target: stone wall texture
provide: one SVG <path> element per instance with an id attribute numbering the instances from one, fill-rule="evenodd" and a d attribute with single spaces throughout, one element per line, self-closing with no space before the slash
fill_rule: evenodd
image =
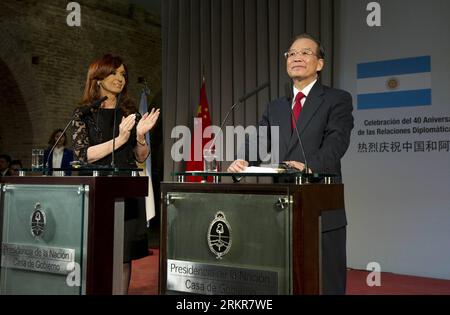
<path id="1" fill-rule="evenodd" d="M 54 129 L 64 127 L 69 121 L 74 108 L 78 105 L 82 94 L 88 66 L 90 62 L 106 53 L 122 56 L 129 68 L 129 95 L 139 102 L 140 92 L 143 87 L 137 80 L 145 77 L 151 89 L 150 99 L 161 91 L 161 65 L 162 59 L 161 30 L 159 12 L 152 14 L 124 0 L 94 0 L 78 1 L 81 7 L 81 27 L 71 27 L 67 25 L 66 20 L 69 13 L 67 6 L 70 1 L 54 0 L 41 1 L 21 0 L 1 0 L 0 8 L 0 153 L 8 153 L 15 159 L 21 159 L 26 167 L 30 166 L 31 151 L 33 147 L 46 147 L 49 136 Z M 72 132 L 69 128 L 69 139 Z"/>

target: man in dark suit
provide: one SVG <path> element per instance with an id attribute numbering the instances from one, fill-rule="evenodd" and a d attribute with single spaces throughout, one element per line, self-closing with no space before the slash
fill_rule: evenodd
<path id="1" fill-rule="evenodd" d="M 11 161 L 11 157 L 9 155 L 5 154 L 1 154 L 0 157 L 0 177 L 5 176 L 10 176 L 10 169 L 9 169 Z"/>
<path id="2" fill-rule="evenodd" d="M 304 147 L 308 172 L 337 174 L 333 182 L 341 182 L 341 165 L 340 161 L 348 148 L 353 127 L 352 104 L 352 96 L 347 92 L 327 87 L 318 82 L 318 75 L 324 66 L 324 51 L 319 41 L 307 34 L 303 34 L 294 38 L 289 49 L 285 54 L 287 72 L 292 81 L 288 96 L 280 98 L 270 103 L 267 107 L 260 122 L 260 126 L 279 127 L 279 159 L 292 167 L 301 171 L 305 170 L 305 161 L 294 126 L 296 125 Z M 322 294 L 345 294 L 346 282 L 346 223 L 345 209 L 325 213 L 322 218 Z M 249 166 L 249 162 L 244 160 L 235 160 L 228 169 L 229 172 L 240 172 Z M 270 134 L 267 140 L 270 148 Z"/>

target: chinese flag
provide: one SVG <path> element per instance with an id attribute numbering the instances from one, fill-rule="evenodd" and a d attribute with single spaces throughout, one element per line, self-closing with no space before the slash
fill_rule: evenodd
<path id="1" fill-rule="evenodd" d="M 204 169 L 203 160 L 203 149 L 207 143 L 212 139 L 210 138 L 203 138 L 204 129 L 211 125 L 211 121 L 206 94 L 205 84 L 205 80 L 203 78 L 200 94 L 200 102 L 198 108 L 196 117 L 201 119 L 202 124 L 199 127 L 199 120 L 194 121 L 194 134 L 191 135 L 191 156 L 190 161 L 186 161 L 186 171 L 201 171 Z M 195 162 L 194 153 L 195 155 L 194 136 L 195 133 L 200 133 L 202 141 L 201 146 L 201 152 L 196 154 L 201 156 L 201 160 Z M 204 178 L 197 176 L 187 176 L 186 179 L 189 182 L 199 182 Z M 210 179 L 208 177 L 208 182 Z"/>

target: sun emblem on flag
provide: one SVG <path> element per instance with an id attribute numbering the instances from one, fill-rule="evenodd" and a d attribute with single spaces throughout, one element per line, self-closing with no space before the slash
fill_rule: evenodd
<path id="1" fill-rule="evenodd" d="M 390 78 L 387 82 L 387 84 L 386 84 L 389 89 L 393 90 L 397 88 L 398 88 L 399 84 L 399 82 L 397 78 Z"/>

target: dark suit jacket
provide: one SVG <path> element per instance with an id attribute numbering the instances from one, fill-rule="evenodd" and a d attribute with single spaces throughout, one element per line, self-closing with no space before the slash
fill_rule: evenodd
<path id="1" fill-rule="evenodd" d="M 65 168 L 67 169 L 71 167 L 70 162 L 74 161 L 73 151 L 69 149 L 65 148 L 64 148 L 62 161 L 61 162 L 61 168 Z M 48 161 L 49 165 L 49 169 L 52 170 L 53 168 L 53 152 L 52 154 L 49 159 L 49 156 L 50 147 L 49 149 L 45 150 L 44 155 L 44 162 L 45 164 L 48 158 Z M 71 171 L 66 171 L 66 175 L 70 176 L 71 175 Z"/>
<path id="2" fill-rule="evenodd" d="M 351 95 L 346 91 L 326 87 L 316 82 L 306 99 L 297 123 L 297 127 L 304 147 L 308 167 L 316 173 L 329 173 L 338 175 L 333 182 L 341 182 L 341 159 L 349 146 L 351 131 L 354 127 L 352 112 L 353 108 Z M 290 121 L 292 101 L 292 97 L 282 97 L 268 104 L 259 125 L 264 126 L 278 126 L 280 135 L 279 144 L 279 156 L 280 162 L 292 160 L 301 162 L 305 161 L 296 133 L 291 131 Z M 326 232 L 346 225 L 345 210 L 325 214 L 322 219 L 322 231 Z M 269 149 L 272 147 L 270 134 L 267 140 Z"/>

